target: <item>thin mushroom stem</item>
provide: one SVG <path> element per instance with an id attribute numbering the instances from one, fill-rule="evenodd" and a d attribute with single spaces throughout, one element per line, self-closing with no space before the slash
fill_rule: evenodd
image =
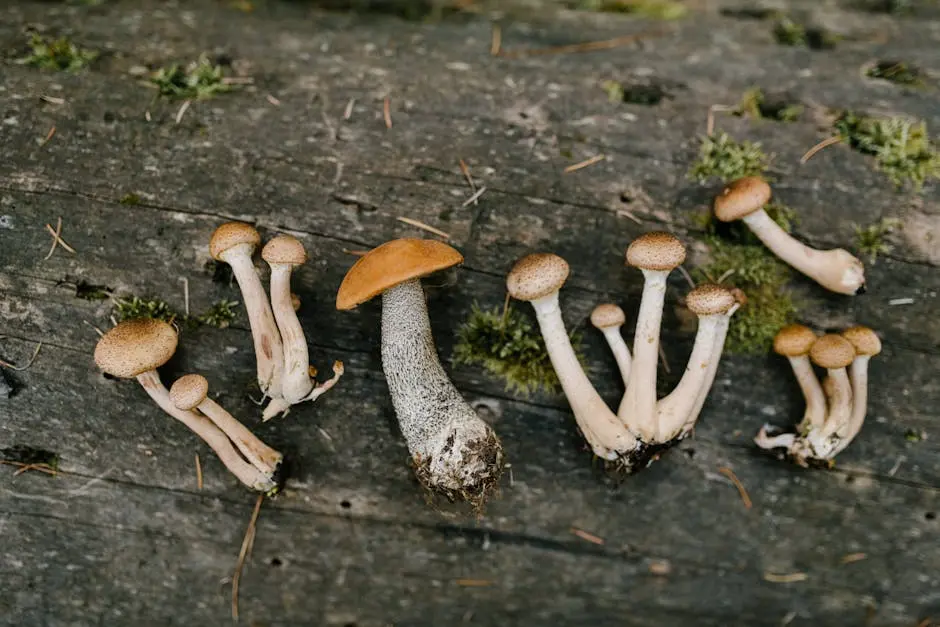
<path id="1" fill-rule="evenodd" d="M 611 350 L 617 364 L 622 379 L 625 386 L 629 383 L 632 361 L 630 351 L 622 336 L 620 326 L 601 329 L 601 330 Z"/>
<path id="2" fill-rule="evenodd" d="M 827 369 L 827 379 L 824 383 L 824 390 L 828 398 L 828 416 L 819 434 L 819 438 L 828 438 L 836 434 L 847 426 L 852 415 L 853 405 L 853 390 L 845 368 Z"/>
<path id="3" fill-rule="evenodd" d="M 283 416 L 288 413 L 292 405 L 282 397 L 273 397 L 262 412 L 262 422 L 266 422 L 277 416 L 281 415 Z"/>
<path id="4" fill-rule="evenodd" d="M 137 380 L 148 394 L 166 413 L 180 421 L 205 441 L 218 456 L 224 465 L 244 484 L 254 490 L 262 492 L 268 492 L 276 488 L 275 482 L 242 458 L 226 435 L 208 419 L 194 412 L 181 410 L 176 407 L 170 399 L 168 391 L 154 369 L 137 375 Z"/>
<path id="5" fill-rule="evenodd" d="M 796 442 L 797 434 L 791 433 L 786 433 L 775 436 L 767 436 L 768 425 L 764 424 L 758 434 L 754 439 L 755 444 L 761 448 L 768 450 L 776 448 L 781 448 L 792 449 Z"/>
<path id="6" fill-rule="evenodd" d="M 821 384 L 814 371 L 810 360 L 807 355 L 787 357 L 806 401 L 806 409 L 802 420 L 798 428 L 800 432 L 822 428 L 827 416 L 827 401 Z"/>
<path id="7" fill-rule="evenodd" d="M 314 384 L 309 375 L 309 354 L 304 332 L 293 306 L 290 289 L 291 265 L 284 263 L 270 263 L 271 270 L 270 283 L 270 291 L 273 314 L 282 340 L 284 365 L 281 383 L 281 394 L 288 404 L 295 404 L 304 400 L 312 391 Z"/>
<path id="8" fill-rule="evenodd" d="M 716 377 L 720 359 L 714 359 L 709 362 L 704 379 L 697 395 L 696 402 L 689 413 L 680 435 L 683 438 L 693 427 L 703 408 Z M 716 326 L 713 353 L 720 354 L 723 349 L 730 323 L 731 316 L 736 312 L 739 306 L 735 306 L 721 316 Z"/>
<path id="9" fill-rule="evenodd" d="M 836 432 L 840 439 L 833 451 L 833 456 L 845 449 L 861 430 L 867 413 L 868 383 L 868 365 L 871 357 L 867 355 L 857 355 L 850 367 L 849 373 L 852 390 L 852 414 L 846 426 Z"/>
<path id="10" fill-rule="evenodd" d="M 223 431 L 248 461 L 267 476 L 273 479 L 274 475 L 283 459 L 282 454 L 268 446 L 216 402 L 207 397 L 196 407 Z"/>

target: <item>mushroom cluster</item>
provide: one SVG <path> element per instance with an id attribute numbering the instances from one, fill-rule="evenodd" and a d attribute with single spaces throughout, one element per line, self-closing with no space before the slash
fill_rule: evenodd
<path id="1" fill-rule="evenodd" d="M 296 313 L 300 301 L 290 292 L 290 279 L 293 269 L 307 262 L 306 252 L 301 242 L 290 235 L 280 235 L 272 239 L 263 247 L 261 255 L 270 267 L 270 303 L 251 257 L 261 241 L 260 233 L 247 223 L 229 222 L 218 227 L 212 235 L 209 246 L 212 258 L 230 265 L 241 292 L 248 316 L 256 355 L 258 383 L 264 396 L 271 399 L 261 415 L 264 421 L 287 413 L 294 404 L 314 400 L 334 386 L 343 373 L 342 361 L 335 361 L 333 365 L 333 377 L 319 384 L 311 374 L 307 343 Z"/>
<path id="2" fill-rule="evenodd" d="M 809 328 L 798 324 L 783 327 L 774 338 L 774 351 L 788 358 L 806 401 L 806 411 L 795 433 L 768 434 L 775 429 L 765 424 L 755 438 L 755 443 L 764 450 L 783 449 L 797 463 L 804 466 L 814 462 L 828 465 L 855 437 L 861 430 L 867 410 L 868 365 L 871 357 L 881 353 L 881 341 L 872 329 L 858 325 L 837 334 L 818 336 Z M 826 376 L 820 384 L 812 365 L 826 369 Z"/>
<path id="3" fill-rule="evenodd" d="M 336 306 L 338 310 L 350 310 L 380 294 L 382 298 L 381 347 L 382 363 L 394 409 L 414 462 L 417 477 L 428 489 L 440 492 L 452 500 L 460 498 L 480 505 L 500 477 L 503 466 L 502 446 L 491 427 L 479 417 L 454 386 L 441 365 L 434 343 L 421 278 L 463 262 L 463 256 L 450 246 L 434 240 L 400 239 L 388 242 L 360 257 L 347 273 L 337 293 Z"/>
<path id="4" fill-rule="evenodd" d="M 660 332 L 667 278 L 685 259 L 686 249 L 675 236 L 664 232 L 650 232 L 633 241 L 627 249 L 626 263 L 642 270 L 644 281 L 632 354 L 619 331 L 626 319 L 623 310 L 614 304 L 600 304 L 591 315 L 592 324 L 602 331 L 613 353 L 626 388 L 617 413 L 613 412 L 596 391 L 579 364 L 563 322 L 559 302 L 559 292 L 569 274 L 569 266 L 561 256 L 548 253 L 531 254 L 519 260 L 506 278 L 509 295 L 533 305 L 549 357 L 583 435 L 597 456 L 617 464 L 628 473 L 639 470 L 654 460 L 661 451 L 687 436 L 698 418 L 716 374 L 731 316 L 743 304 L 730 289 L 708 283 L 696 287 L 686 296 L 686 305 L 699 319 L 694 345 L 685 371 L 677 387 L 663 399 L 657 400 L 656 390 Z"/>

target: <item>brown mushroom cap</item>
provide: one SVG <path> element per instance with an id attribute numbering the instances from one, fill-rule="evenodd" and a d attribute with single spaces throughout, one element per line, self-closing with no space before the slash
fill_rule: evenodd
<path id="1" fill-rule="evenodd" d="M 196 374 L 189 374 L 178 379 L 174 382 L 169 391 L 169 395 L 171 400 L 177 408 L 184 410 L 191 410 L 196 407 L 206 399 L 208 392 L 208 381 L 202 375 Z"/>
<path id="2" fill-rule="evenodd" d="M 209 247 L 211 256 L 217 260 L 221 260 L 221 255 L 226 251 L 240 244 L 250 244 L 253 249 L 259 245 L 261 240 L 260 234 L 255 228 L 248 224 L 239 222 L 229 222 L 218 227 L 213 233 L 210 239 Z"/>
<path id="3" fill-rule="evenodd" d="M 284 264 L 299 265 L 304 264 L 307 259 L 306 253 L 303 244 L 295 237 L 288 235 L 279 235 L 268 242 L 262 249 L 261 255 L 264 260 L 270 264 L 280 263 Z"/>
<path id="4" fill-rule="evenodd" d="M 727 288 L 714 284 L 702 284 L 690 291 L 686 297 L 686 305 L 688 309 L 698 316 L 712 315 L 726 312 L 734 306 L 737 302 L 732 292 Z"/>
<path id="5" fill-rule="evenodd" d="M 647 270 L 662 271 L 672 270 L 684 262 L 686 255 L 686 249 L 678 238 L 668 232 L 649 232 L 639 237 L 630 244 L 626 252 L 626 263 L 632 266 Z"/>
<path id="6" fill-rule="evenodd" d="M 178 337 L 174 327 L 160 320 L 145 318 L 122 321 L 102 336 L 97 345 L 94 354 L 95 362 L 101 370 L 113 376 L 123 378 L 132 378 L 163 365 L 174 355 L 177 345 Z"/>
<path id="7" fill-rule="evenodd" d="M 535 253 L 526 256 L 516 262 L 507 276 L 506 283 L 510 296 L 519 300 L 528 301 L 536 300 L 559 290 L 565 282 L 569 274 L 569 266 L 563 258 L 551 253 Z"/>
<path id="8" fill-rule="evenodd" d="M 882 345 L 880 339 L 872 329 L 864 326 L 856 326 L 845 330 L 841 335 L 849 341 L 854 347 L 857 355 L 873 356 L 881 353 Z"/>
<path id="9" fill-rule="evenodd" d="M 600 304 L 595 307 L 590 316 L 590 320 L 593 326 L 599 329 L 603 329 L 622 326 L 626 320 L 624 311 L 618 306 L 614 304 Z"/>
<path id="10" fill-rule="evenodd" d="M 849 341 L 840 335 L 832 334 L 827 334 L 817 339 L 810 350 L 810 359 L 818 366 L 829 369 L 844 368 L 851 364 L 855 357 L 855 348 Z"/>
<path id="11" fill-rule="evenodd" d="M 714 214 L 718 220 L 726 222 L 738 220 L 760 209 L 769 202 L 771 195 L 771 189 L 767 182 L 756 176 L 750 176 L 735 180 L 726 186 L 714 202 Z"/>
<path id="12" fill-rule="evenodd" d="M 783 327 L 779 330 L 774 339 L 773 347 L 775 352 L 781 355 L 789 357 L 795 357 L 807 355 L 817 341 L 818 337 L 814 331 L 808 327 L 798 324 L 792 324 Z"/>
<path id="13" fill-rule="evenodd" d="M 336 306 L 339 310 L 351 309 L 390 288 L 407 281 L 420 278 L 463 262 L 463 256 L 455 249 L 444 243 L 434 240 L 404 238 L 385 243 L 361 256 L 347 273 L 337 293 Z"/>

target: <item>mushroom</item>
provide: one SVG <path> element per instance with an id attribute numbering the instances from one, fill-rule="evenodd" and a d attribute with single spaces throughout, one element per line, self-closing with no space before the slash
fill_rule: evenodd
<path id="1" fill-rule="evenodd" d="M 211 236 L 209 247 L 211 256 L 215 259 L 230 264 L 239 286 L 248 316 L 256 353 L 258 382 L 263 394 L 273 399 L 277 413 L 285 409 L 280 389 L 283 366 L 283 349 L 280 335 L 263 286 L 251 258 L 253 252 L 260 243 L 260 233 L 250 225 L 238 222 L 229 222 L 218 227 Z"/>
<path id="2" fill-rule="evenodd" d="M 383 367 L 396 415 L 416 466 L 416 474 L 425 486 L 439 490 L 452 499 L 460 496 L 472 502 L 482 502 L 502 472 L 503 454 L 501 444 L 490 426 L 480 418 L 461 396 L 443 369 L 434 344 L 421 278 L 434 272 L 460 264 L 464 259 L 459 252 L 442 242 L 418 239 L 398 239 L 383 244 L 360 257 L 345 276 L 336 297 L 336 309 L 349 310 L 381 294 L 382 298 L 381 354 Z"/>
<path id="3" fill-rule="evenodd" d="M 882 348 L 881 341 L 873 330 L 864 326 L 854 326 L 842 332 L 842 336 L 852 344 L 855 350 L 855 356 L 849 370 L 852 390 L 852 411 L 850 419 L 847 425 L 835 433 L 840 439 L 833 452 L 835 454 L 844 450 L 860 431 L 867 413 L 868 364 L 871 357 L 879 354 Z"/>
<path id="4" fill-rule="evenodd" d="M 708 379 L 712 364 L 718 365 L 724 345 L 723 323 L 726 331 L 726 322 L 739 306 L 730 290 L 719 285 L 704 284 L 696 287 L 686 296 L 686 307 L 700 318 L 695 339 L 685 372 L 674 390 L 656 404 L 656 443 L 667 443 L 680 436 L 686 425 L 696 422 L 697 415 L 691 415 L 702 392 L 706 395 L 711 384 Z M 721 333 L 721 343 L 717 341 Z"/>
<path id="5" fill-rule="evenodd" d="M 335 384 L 343 373 L 342 362 L 334 363 L 334 377 L 324 384 L 316 385 L 316 381 L 309 375 L 309 353 L 303 329 L 296 314 L 290 289 L 290 280 L 292 269 L 306 262 L 306 253 L 301 241 L 289 235 L 279 235 L 268 242 L 262 250 L 262 258 L 270 265 L 270 294 L 273 313 L 282 342 L 284 360 L 281 383 L 281 395 L 283 403 L 272 402 L 263 412 L 263 420 L 267 420 L 279 413 L 286 413 L 291 405 L 316 398 Z"/>
<path id="6" fill-rule="evenodd" d="M 810 431 L 807 438 L 819 457 L 828 458 L 829 449 L 833 444 L 830 439 L 847 426 L 852 415 L 853 399 L 853 391 L 846 369 L 853 361 L 856 355 L 854 345 L 839 334 L 826 334 L 816 340 L 810 351 L 810 358 L 814 364 L 827 370 L 828 381 L 823 381 L 823 388 L 828 400 L 828 415 L 821 429 Z"/>
<path id="7" fill-rule="evenodd" d="M 659 337 L 668 275 L 685 260 L 686 252 L 685 247 L 675 236 L 665 232 L 649 232 L 632 241 L 626 252 L 626 261 L 629 265 L 640 268 L 644 277 L 644 283 L 633 346 L 633 361 L 630 378 L 617 414 L 635 435 L 645 442 L 654 442 L 657 435 L 656 422 L 656 392 L 657 366 L 659 355 Z"/>
<path id="8" fill-rule="evenodd" d="M 774 339 L 773 348 L 777 354 L 787 357 L 806 401 L 806 409 L 803 418 L 798 427 L 798 432 L 804 433 L 822 428 L 827 416 L 827 401 L 822 387 L 813 369 L 809 354 L 817 339 L 817 335 L 808 327 L 798 324 L 791 324 L 780 329 Z"/>
<path id="9" fill-rule="evenodd" d="M 837 293 L 851 295 L 865 293 L 864 267 L 861 261 L 842 248 L 822 251 L 811 248 L 791 236 L 770 218 L 762 208 L 771 198 L 771 188 L 761 177 L 751 176 L 736 180 L 726 186 L 714 202 L 714 212 L 717 219 L 726 222 L 740 220 L 776 255 L 785 262 L 829 290 Z"/>
<path id="10" fill-rule="evenodd" d="M 208 397 L 208 381 L 200 374 L 190 374 L 177 379 L 169 390 L 169 398 L 177 408 L 184 411 L 199 411 L 223 431 L 250 463 L 273 481 L 283 459 L 282 454 L 269 447 L 216 402 Z"/>
<path id="11" fill-rule="evenodd" d="M 215 452 L 226 467 L 243 483 L 252 489 L 263 492 L 270 492 L 277 489 L 277 484 L 267 475 L 244 460 L 239 454 L 225 433 L 204 416 L 191 411 L 181 410 L 174 405 L 156 370 L 170 359 L 175 352 L 178 341 L 177 333 L 172 326 L 160 320 L 141 318 L 121 322 L 102 336 L 95 349 L 94 358 L 99 368 L 110 375 L 121 378 L 136 378 L 151 398 L 167 413 L 183 423 L 206 442 Z"/>
<path id="12" fill-rule="evenodd" d="M 513 298 L 530 302 L 534 309 L 550 360 L 580 428 L 596 456 L 612 461 L 635 450 L 640 442 L 624 425 L 601 398 L 580 366 L 564 324 L 559 305 L 559 291 L 569 274 L 569 265 L 561 257 L 548 253 L 535 253 L 522 258 L 512 268 L 507 277 L 507 290 Z"/>
<path id="13" fill-rule="evenodd" d="M 614 304 L 598 304 L 592 312 L 590 318 L 592 325 L 603 333 L 617 363 L 624 385 L 628 384 L 631 368 L 631 357 L 630 352 L 621 334 L 620 328 L 625 324 L 625 313 L 620 307 Z"/>

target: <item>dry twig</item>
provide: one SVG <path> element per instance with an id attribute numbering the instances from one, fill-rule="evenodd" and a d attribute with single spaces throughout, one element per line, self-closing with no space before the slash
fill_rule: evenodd
<path id="1" fill-rule="evenodd" d="M 809 578 L 806 573 L 798 572 L 783 574 L 777 574 L 769 572 L 765 572 L 763 576 L 766 581 L 773 583 L 792 583 L 804 581 Z"/>
<path id="2" fill-rule="evenodd" d="M 40 146 L 44 146 L 52 139 L 56 132 L 56 127 L 54 124 L 50 129 L 45 137 L 40 144 Z"/>
<path id="3" fill-rule="evenodd" d="M 203 488 L 203 474 L 201 466 L 201 462 L 198 452 L 195 455 L 195 464 L 197 480 L 197 489 L 201 491 Z"/>
<path id="4" fill-rule="evenodd" d="M 492 27 L 492 31 L 490 52 L 491 56 L 499 56 L 501 53 L 501 28 L 499 24 L 494 23 Z"/>
<path id="5" fill-rule="evenodd" d="M 470 187 L 472 192 L 476 192 L 476 186 L 470 172 L 469 168 L 463 159 L 459 159 L 459 166 L 462 172 Z"/>
<path id="6" fill-rule="evenodd" d="M 74 248 L 67 244 L 61 236 L 62 224 L 62 219 L 60 216 L 57 220 L 57 225 L 54 230 L 49 223 L 45 225 L 46 228 L 53 237 L 53 241 L 50 250 L 44 259 L 48 260 L 52 255 L 59 244 L 66 250 L 73 254 L 76 252 Z"/>
<path id="7" fill-rule="evenodd" d="M 262 503 L 264 498 L 264 494 L 259 494 L 255 506 L 248 524 L 239 555 L 232 578 L 232 618 L 237 621 L 239 616 L 238 603 L 239 587 L 242 570 L 252 548 L 256 531 L 257 520 L 259 516 Z"/>
<path id="8" fill-rule="evenodd" d="M 392 127 L 392 122 L 390 110 L 390 98 L 386 96 L 384 100 L 383 111 L 384 119 L 386 128 L 391 129 Z"/>
<path id="9" fill-rule="evenodd" d="M 475 204 L 482 194 L 488 189 L 484 186 L 477 190 L 474 194 L 465 201 L 462 206 L 466 207 L 471 204 Z"/>
<path id="10" fill-rule="evenodd" d="M 816 154 L 828 146 L 841 142 L 843 138 L 839 135 L 835 135 L 824 140 L 818 143 L 807 151 L 800 159 L 800 164 L 804 164 Z"/>
<path id="11" fill-rule="evenodd" d="M 38 342 L 35 349 L 27 363 L 22 366 L 16 366 L 9 362 L 0 359 L 0 365 L 15 371 L 24 371 L 31 367 L 38 355 L 42 346 L 42 342 Z"/>
<path id="12" fill-rule="evenodd" d="M 727 467 L 719 467 L 718 471 L 729 479 L 737 489 L 746 509 L 752 509 L 752 502 L 746 489 L 731 469 Z"/>
<path id="13" fill-rule="evenodd" d="M 437 235 L 446 239 L 450 239 L 450 235 L 447 233 L 441 230 L 426 224 L 417 220 L 400 216 L 396 218 L 399 221 L 432 233 Z"/>
<path id="14" fill-rule="evenodd" d="M 576 536 L 591 543 L 599 545 L 603 545 L 605 543 L 604 539 L 600 537 L 583 530 L 575 527 L 571 527 L 570 532 Z"/>
<path id="15" fill-rule="evenodd" d="M 563 171 L 565 174 L 574 172 L 581 169 L 585 168 L 604 160 L 606 158 L 604 154 L 600 154 L 578 163 L 566 167 Z"/>
<path id="16" fill-rule="evenodd" d="M 606 40 L 595 41 L 559 46 L 498 52 L 498 56 L 509 59 L 524 57 L 571 53 L 577 53 L 611 49 L 631 44 L 641 40 L 664 35 L 666 31 L 661 29 L 642 33 L 634 34 Z"/>
<path id="17" fill-rule="evenodd" d="M 0 464 L 13 466 L 19 469 L 14 472 L 14 477 L 30 470 L 33 470 L 54 476 L 58 476 L 58 471 L 48 464 L 44 463 L 36 463 L 26 464 L 26 463 L 9 460 L 0 460 Z"/>

